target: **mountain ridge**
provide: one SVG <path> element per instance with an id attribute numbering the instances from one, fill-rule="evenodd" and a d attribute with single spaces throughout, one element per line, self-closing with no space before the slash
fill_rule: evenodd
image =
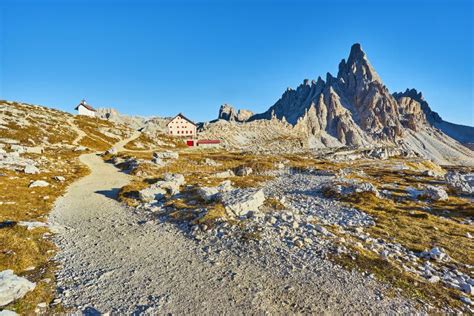
<path id="1" fill-rule="evenodd" d="M 347 59 L 342 59 L 339 64 L 337 76 L 327 73 L 324 81 L 320 76 L 315 80 L 306 79 L 295 89 L 289 88 L 285 90 L 280 98 L 265 112 L 252 115 L 246 122 L 276 119 L 289 123 L 294 129 L 304 133 L 309 148 L 379 145 L 404 146 L 432 157 L 444 157 L 441 161 L 448 161 L 451 157 L 459 155 L 466 157 L 473 156 L 468 144 L 474 144 L 474 128 L 459 125 L 442 120 L 438 113 L 432 110 L 420 92 L 414 89 L 408 89 L 404 92 L 390 92 L 370 62 L 359 43 L 353 44 Z"/>

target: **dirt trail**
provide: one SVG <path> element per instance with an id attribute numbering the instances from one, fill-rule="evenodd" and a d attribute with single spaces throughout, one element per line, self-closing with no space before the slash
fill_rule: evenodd
<path id="1" fill-rule="evenodd" d="M 255 255 L 266 256 L 257 252 L 252 256 L 245 252 L 239 253 L 200 243 L 188 238 L 173 224 L 149 220 L 149 215 L 125 207 L 115 200 L 118 190 L 130 180 L 129 176 L 107 163 L 95 154 L 84 154 L 79 159 L 92 170 L 90 174 L 71 185 L 67 193 L 57 201 L 49 220 L 57 233 L 55 240 L 60 249 L 56 258 L 61 266 L 57 274 L 59 295 L 65 306 L 75 312 L 81 311 L 90 314 L 100 312 L 152 314 L 259 314 L 267 312 L 277 314 L 300 312 L 305 313 L 375 313 L 412 311 L 411 306 L 402 299 L 380 299 L 376 282 L 356 274 L 344 271 L 323 260 L 313 264 L 308 268 L 285 274 L 276 260 L 269 255 L 262 260 L 265 264 L 257 264 L 254 259 Z M 127 141 L 118 143 L 115 147 L 122 148 Z"/>
<path id="2" fill-rule="evenodd" d="M 72 118 L 68 120 L 69 126 L 70 124 L 71 129 L 77 133 L 77 137 L 73 140 L 73 144 L 76 145 L 78 145 L 82 138 L 83 138 L 88 135 L 78 127 L 75 123 L 74 120 L 74 118 Z"/>

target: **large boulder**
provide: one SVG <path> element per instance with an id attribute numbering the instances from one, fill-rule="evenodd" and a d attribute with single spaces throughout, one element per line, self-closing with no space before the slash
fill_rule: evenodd
<path id="1" fill-rule="evenodd" d="M 448 199 L 448 195 L 444 189 L 440 187 L 432 186 L 427 186 L 423 191 L 421 195 L 431 200 L 436 201 L 444 201 Z"/>
<path id="2" fill-rule="evenodd" d="M 12 270 L 5 270 L 0 272 L 0 306 L 4 306 L 18 299 L 23 297 L 26 293 L 34 289 L 36 285 L 35 283 L 31 282 L 25 278 L 15 275 Z"/>
<path id="3" fill-rule="evenodd" d="M 165 174 L 164 179 L 164 181 L 160 181 L 155 184 L 158 184 L 161 188 L 165 189 L 172 195 L 179 193 L 180 186 L 184 184 L 185 183 L 185 179 L 183 175 L 181 174 Z"/>
<path id="4" fill-rule="evenodd" d="M 185 177 L 181 174 L 165 174 L 164 179 L 153 184 L 149 187 L 139 191 L 139 198 L 142 202 L 149 203 L 154 201 L 163 199 L 167 193 L 171 195 L 177 194 L 180 190 L 180 186 L 185 183 Z"/>
<path id="5" fill-rule="evenodd" d="M 166 194 L 166 190 L 156 185 L 156 183 L 149 187 L 141 190 L 139 192 L 139 197 L 140 201 L 147 203 L 160 200 L 164 198 Z"/>
<path id="6" fill-rule="evenodd" d="M 445 179 L 449 188 L 455 192 L 459 194 L 468 195 L 474 195 L 474 175 L 463 175 L 458 172 L 454 171 L 450 171 L 445 175 Z"/>
<path id="7" fill-rule="evenodd" d="M 213 200 L 217 200 L 219 198 L 219 194 L 222 193 L 231 191 L 233 188 L 230 180 L 227 180 L 222 182 L 219 186 L 213 187 L 203 187 L 199 188 L 198 193 L 201 198 L 208 202 Z"/>
<path id="8" fill-rule="evenodd" d="M 260 206 L 264 203 L 265 199 L 264 193 L 262 189 L 237 189 L 221 194 L 221 200 L 226 209 L 229 214 L 237 216 L 246 216 L 250 212 L 258 212 Z"/>
<path id="9" fill-rule="evenodd" d="M 38 174 L 40 171 L 37 167 L 31 164 L 29 164 L 24 167 L 24 173 L 27 174 Z"/>

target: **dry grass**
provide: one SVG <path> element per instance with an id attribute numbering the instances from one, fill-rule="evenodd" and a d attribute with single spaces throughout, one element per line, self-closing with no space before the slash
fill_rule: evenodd
<path id="1" fill-rule="evenodd" d="M 183 139 L 172 137 L 163 133 L 156 133 L 153 135 L 146 133 L 142 133 L 138 138 L 128 143 L 124 148 L 130 151 L 156 150 L 176 150 L 188 148 Z M 153 139 L 159 140 L 159 143 L 158 143 Z"/>
<path id="2" fill-rule="evenodd" d="M 80 140 L 79 144 L 98 151 L 104 151 L 112 147 L 119 140 L 127 137 L 129 130 L 126 126 L 121 125 L 108 121 L 96 118 L 80 115 L 74 117 L 74 124 L 88 135 Z M 113 132 L 113 136 L 107 135 L 102 131 L 106 131 Z"/>
<path id="3" fill-rule="evenodd" d="M 46 108 L 17 103 L 7 104 L 0 100 L 0 113 L 6 121 L 5 128 L 0 128 L 0 138 L 14 139 L 18 141 L 23 145 L 32 146 L 39 145 L 47 141 L 52 144 L 63 143 L 71 143 L 77 135 L 69 130 L 67 121 L 72 117 L 70 114 Z M 54 116 L 54 122 L 50 119 Z"/>
<path id="4" fill-rule="evenodd" d="M 68 185 L 88 172 L 86 168 L 79 164 L 76 153 L 68 151 L 55 150 L 47 151 L 42 155 L 49 159 L 48 165 L 43 165 L 40 169 L 55 170 L 35 175 L 29 175 L 7 170 L 0 170 L 4 176 L 0 177 L 0 199 L 3 203 L 0 207 L 0 222 L 36 221 L 45 222 L 47 215 L 50 211 L 56 198 L 64 193 Z M 44 302 L 49 303 L 54 299 L 55 292 L 54 279 L 54 264 L 51 260 L 56 250 L 54 244 L 46 237 L 48 232 L 46 228 L 37 228 L 29 231 L 24 227 L 13 224 L 11 226 L 7 225 L 0 229 L 0 270 L 11 269 L 17 274 L 26 277 L 30 280 L 37 283 L 36 289 L 21 299 L 5 307 L 22 314 L 32 314 L 38 303 Z M 28 188 L 30 181 L 39 179 L 48 181 L 51 185 L 47 187 Z M 57 182 L 51 179 L 57 175 L 63 175 L 66 179 L 65 183 Z M 36 267 L 31 271 L 25 271 L 30 267 Z"/>

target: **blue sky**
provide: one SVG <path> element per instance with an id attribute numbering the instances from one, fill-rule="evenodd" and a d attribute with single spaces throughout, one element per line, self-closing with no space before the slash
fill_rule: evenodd
<path id="1" fill-rule="evenodd" d="M 94 106 L 115 107 L 121 112 L 131 114 L 170 116 L 182 111 L 197 121 L 215 119 L 220 104 L 228 103 L 257 112 L 263 112 L 276 101 L 287 87 L 295 87 L 306 78 L 313 79 L 330 72 L 335 75 L 341 58 L 346 58 L 353 43 L 359 41 L 383 81 L 392 92 L 413 88 L 421 90 L 432 108 L 448 121 L 474 126 L 473 41 L 473 0 L 420 1 L 158 1 L 46 1 L 0 0 L 0 98 L 45 105 L 69 111 L 84 97 Z"/>

